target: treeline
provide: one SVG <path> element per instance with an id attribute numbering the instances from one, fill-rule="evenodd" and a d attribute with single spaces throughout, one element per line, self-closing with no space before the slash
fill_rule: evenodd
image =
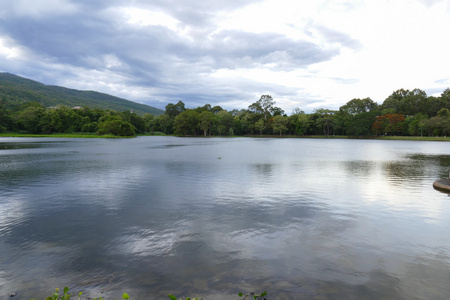
<path id="1" fill-rule="evenodd" d="M 218 106 L 206 105 L 192 109 L 186 109 L 182 100 L 175 104 L 171 103 L 166 106 L 164 114 L 156 116 L 151 114 L 139 115 L 126 111 L 122 112 L 109 110 L 91 109 L 87 107 L 73 108 L 63 105 L 47 108 L 36 102 L 29 102 L 13 108 L 0 104 L 0 131 L 15 131 L 33 133 L 67 133 L 80 132 L 126 136 L 159 132 L 181 136 L 286 135 L 339 135 L 356 136 L 379 135 L 411 135 L 446 136 L 450 131 L 450 89 L 446 89 L 439 97 L 428 96 L 421 89 L 407 90 L 401 89 L 394 92 L 380 105 L 369 98 L 351 100 L 337 110 L 317 109 L 308 115 L 298 107 L 288 116 L 276 103 L 270 95 L 264 95 L 245 109 L 228 111 Z"/>
<path id="2" fill-rule="evenodd" d="M 282 108 L 275 106 L 276 102 L 270 95 L 262 95 L 260 99 L 250 105 L 245 109 L 227 111 L 218 106 L 212 107 L 208 104 L 194 109 L 186 109 L 182 101 L 167 105 L 164 114 L 147 120 L 148 129 L 181 136 L 262 135 L 329 135 L 365 136 L 372 135 L 407 135 L 416 136 L 423 135 L 434 136 L 441 135 L 446 136 L 450 131 L 450 89 L 446 89 L 439 97 L 427 96 L 425 92 L 419 89 L 409 90 L 400 89 L 394 92 L 380 105 L 369 98 L 351 100 L 337 110 L 317 109 L 312 114 L 307 114 L 297 107 L 288 117 Z"/>
<path id="3" fill-rule="evenodd" d="M 146 132 L 145 118 L 138 116 L 137 114 L 126 111 L 122 112 L 109 110 L 93 109 L 86 107 L 76 107 L 72 108 L 66 105 L 44 108 L 39 102 L 28 102 L 14 109 L 7 109 L 0 101 L 0 132 L 7 131 L 37 134 L 70 133 L 80 132 L 98 134 L 98 135 L 111 134 L 119 136 L 132 136 Z M 153 115 L 147 115 L 153 118 Z"/>

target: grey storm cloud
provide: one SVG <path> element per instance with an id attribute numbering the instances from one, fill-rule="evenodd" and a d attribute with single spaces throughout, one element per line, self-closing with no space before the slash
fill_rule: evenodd
<path id="1" fill-rule="evenodd" d="M 312 43 L 307 41 L 297 41 L 290 39 L 283 35 L 272 33 L 264 33 L 258 34 L 239 31 L 224 31 L 214 35 L 208 48 L 201 52 L 204 56 L 210 54 L 217 58 L 217 63 L 218 67 L 230 68 L 243 67 L 243 64 L 248 64 L 248 67 L 255 65 L 273 64 L 278 67 L 297 68 L 329 59 L 338 53 L 338 49 L 331 50 L 323 49 Z"/>
<path id="2" fill-rule="evenodd" d="M 13 37 L 18 43 L 39 54 L 56 58 L 60 62 L 82 64 L 92 62 L 85 57 L 114 53 L 130 65 L 143 63 L 148 67 L 159 62 L 166 64 L 172 59 L 182 59 L 187 63 L 202 61 L 208 62 L 211 68 L 228 68 L 243 67 L 242 62 L 251 65 L 271 64 L 282 65 L 289 68 L 295 68 L 330 59 L 339 53 L 338 49 L 322 49 L 318 46 L 308 41 L 295 41 L 283 35 L 274 33 L 252 33 L 241 31 L 222 31 L 216 34 L 209 35 L 205 40 L 198 40 L 195 44 L 167 28 L 160 26 L 146 26 L 138 30 L 112 21 L 108 23 L 105 16 L 88 15 L 69 19 L 65 16 L 49 18 L 44 21 L 40 20 L 16 18 L 10 21 L 0 21 L 1 30 Z M 85 67 L 96 67 L 88 65 Z"/>
<path id="3" fill-rule="evenodd" d="M 129 7 L 129 1 L 56 1 L 58 3 L 66 3 L 65 7 L 51 6 L 55 1 L 39 1 L 33 2 L 17 0 L 0 8 L 0 36 L 6 36 L 31 53 L 50 64 L 59 64 L 74 67 L 55 70 L 56 76 L 69 77 L 82 70 L 91 70 L 113 73 L 118 76 L 121 83 L 136 89 L 143 88 L 152 89 L 152 94 L 145 97 L 161 99 L 166 102 L 175 98 L 182 99 L 186 97 L 192 106 L 216 101 L 218 92 L 223 101 L 247 98 L 254 94 L 256 90 L 267 90 L 267 84 L 247 82 L 245 87 L 238 82 L 221 84 L 204 78 L 204 74 L 212 74 L 220 69 L 231 69 L 263 67 L 276 70 L 289 70 L 305 68 L 309 65 L 329 60 L 340 53 L 339 46 L 358 47 L 358 42 L 345 34 L 323 27 L 316 28 L 331 44 L 325 47 L 303 39 L 294 40 L 282 34 L 270 32 L 262 33 L 247 32 L 243 30 L 220 30 L 214 25 L 217 11 L 231 11 L 257 1 L 223 1 L 219 0 L 182 2 L 173 0 L 133 1 L 133 7 L 165 12 L 180 22 L 180 27 L 186 29 L 187 35 L 160 25 L 134 26 L 128 23 L 120 13 L 121 8 Z M 53 84 L 51 77 L 51 66 L 44 67 L 42 62 L 30 61 L 27 67 L 29 75 L 40 74 L 36 79 L 42 79 Z M 277 88 L 284 94 L 296 94 L 293 89 L 272 85 L 273 89 Z M 35 6 L 24 9 L 25 2 Z M 249 87 L 253 88 L 253 92 L 245 91 Z"/>

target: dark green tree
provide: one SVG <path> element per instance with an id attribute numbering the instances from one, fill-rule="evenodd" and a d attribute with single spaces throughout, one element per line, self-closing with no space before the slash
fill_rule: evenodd
<path id="1" fill-rule="evenodd" d="M 16 123 L 19 130 L 24 130 L 30 133 L 41 133 L 40 125 L 40 121 L 45 112 L 44 108 L 38 103 L 34 102 L 30 102 L 22 106 L 23 108 L 14 115 L 14 119 Z"/>
<path id="2" fill-rule="evenodd" d="M 145 131 L 151 133 L 153 133 L 155 130 L 155 116 L 151 114 L 147 113 L 142 118 L 145 125 Z"/>
<path id="3" fill-rule="evenodd" d="M 211 108 L 211 112 L 215 114 L 216 114 L 221 111 L 223 111 L 223 108 L 219 106 L 215 106 Z"/>
<path id="4" fill-rule="evenodd" d="M 418 136 L 418 135 L 422 136 L 423 134 L 423 128 L 421 125 L 421 121 L 423 120 L 427 120 L 428 116 L 422 113 L 419 113 L 413 116 L 407 116 L 406 121 L 408 129 L 408 133 L 412 136 Z"/>
<path id="5" fill-rule="evenodd" d="M 11 112 L 8 110 L 4 108 L 2 104 L 0 104 L 0 132 L 8 130 L 11 131 L 15 130 L 15 126 L 14 122 L 11 117 Z"/>
<path id="6" fill-rule="evenodd" d="M 168 115 L 166 114 L 162 114 L 155 118 L 155 130 L 157 130 L 162 132 L 165 134 L 172 134 L 173 132 L 174 118 L 172 118 Z"/>
<path id="7" fill-rule="evenodd" d="M 271 116 L 270 113 L 273 108 L 275 103 L 276 103 L 273 99 L 271 95 L 262 95 L 260 99 L 257 101 L 259 102 L 262 109 L 263 109 L 264 119 L 267 121 L 270 116 Z"/>
<path id="8" fill-rule="evenodd" d="M 314 119 L 315 127 L 320 130 L 319 131 L 321 134 L 329 136 L 329 135 L 334 134 L 338 127 L 337 120 L 335 116 L 336 112 L 336 111 L 320 108 L 322 109 L 316 109 L 313 114 L 314 115 Z"/>
<path id="9" fill-rule="evenodd" d="M 214 118 L 214 114 L 210 111 L 206 110 L 203 110 L 198 116 L 199 123 L 198 126 L 203 132 L 205 137 L 206 137 L 209 131 L 209 134 L 212 128 Z"/>
<path id="10" fill-rule="evenodd" d="M 166 114 L 172 118 L 174 118 L 181 113 L 186 110 L 185 105 L 181 100 L 176 103 L 177 104 L 170 103 L 166 105 L 165 110 L 165 114 Z"/>
<path id="11" fill-rule="evenodd" d="M 121 136 L 135 136 L 135 130 L 134 126 L 130 123 L 125 121 L 118 115 L 113 115 L 109 114 L 100 118 L 100 122 L 98 123 L 97 130 L 97 134 L 101 135 L 110 134 Z"/>
<path id="12" fill-rule="evenodd" d="M 228 111 L 224 110 L 222 110 L 215 114 L 215 129 L 218 135 L 225 135 L 229 134 L 230 130 L 231 127 L 232 129 L 234 118 Z"/>
<path id="13" fill-rule="evenodd" d="M 175 117 L 174 122 L 174 126 L 175 134 L 181 136 L 196 136 L 197 134 L 197 126 L 199 122 L 199 115 L 196 111 L 191 109 L 187 109 Z"/>
<path id="14" fill-rule="evenodd" d="M 399 89 L 391 94 L 388 98 L 387 97 L 381 106 L 381 110 L 388 109 L 392 109 L 390 112 L 391 114 L 396 113 L 402 114 L 407 116 L 416 114 L 425 111 L 427 103 L 427 96 L 425 92 L 419 89 L 409 90 Z"/>
<path id="15" fill-rule="evenodd" d="M 359 136 L 366 135 L 370 134 L 371 128 L 375 118 L 378 113 L 378 104 L 369 98 L 360 99 L 356 98 L 351 100 L 344 105 L 340 107 L 336 115 L 337 121 L 339 125 L 341 132 L 344 134 L 352 136 Z"/>
<path id="16" fill-rule="evenodd" d="M 266 129 L 266 125 L 264 119 L 262 118 L 258 120 L 254 125 L 255 129 L 258 130 L 260 135 L 262 135 L 264 130 Z"/>
<path id="17" fill-rule="evenodd" d="M 279 133 L 280 135 L 281 136 L 283 132 L 285 132 L 288 128 L 287 126 L 289 121 L 288 117 L 280 115 L 278 115 L 272 118 L 272 126 L 274 133 Z"/>
<path id="18" fill-rule="evenodd" d="M 128 111 L 123 111 L 121 114 L 121 118 L 122 116 L 123 120 L 133 125 L 136 131 L 136 133 L 141 134 L 145 132 L 146 132 L 146 126 L 145 122 L 142 117 L 138 115 L 135 113 Z"/>

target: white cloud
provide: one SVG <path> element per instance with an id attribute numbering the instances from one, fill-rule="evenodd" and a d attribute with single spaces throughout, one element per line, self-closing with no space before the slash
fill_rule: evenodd
<path id="1" fill-rule="evenodd" d="M 114 54 L 104 55 L 104 60 L 106 68 L 110 69 L 111 68 L 115 68 L 122 67 L 123 65 L 123 64 Z"/>
<path id="2" fill-rule="evenodd" d="M 435 79 L 447 76 L 450 65 L 444 54 L 450 52 L 450 44 L 443 42 L 442 28 L 450 28 L 450 21 L 442 3 L 426 9 L 417 1 L 379 1 L 375 3 L 371 2 L 360 10 L 356 11 L 351 19 L 356 22 L 352 25 L 345 22 L 338 23 L 338 28 L 350 34 L 359 40 L 362 44 L 363 50 L 354 52 L 344 49 L 339 56 L 328 62 L 323 63 L 312 67 L 319 73 L 327 77 L 344 77 L 360 79 L 355 85 L 350 85 L 351 89 L 356 91 L 355 96 L 363 92 L 379 101 L 383 101 L 388 95 L 385 93 L 401 88 L 425 88 L 436 87 Z"/>
<path id="3" fill-rule="evenodd" d="M 11 39 L 11 38 L 3 36 L 4 37 L 0 36 L 0 56 L 4 57 L 7 60 L 12 60 L 21 59 L 23 58 L 25 54 L 23 49 L 19 45 L 15 45 L 15 44 Z"/>
<path id="4" fill-rule="evenodd" d="M 307 111 L 320 107 L 336 109 L 353 98 L 369 97 L 380 103 L 395 90 L 402 88 L 442 91 L 450 84 L 449 61 L 450 45 L 446 40 L 450 26 L 450 7 L 448 1 L 402 0 L 395 1 L 341 0 L 300 1 L 280 0 L 223 2 L 219 1 L 209 2 L 193 1 L 175 5 L 173 1 L 136 2 L 128 3 L 121 1 L 98 2 L 58 0 L 29 1 L 17 0 L 0 8 L 0 17 L 4 23 L 0 31 L 0 56 L 5 58 L 4 70 L 51 84 L 61 84 L 74 88 L 96 90 L 139 101 L 157 100 L 170 102 L 183 100 L 188 108 L 207 103 L 232 108 L 243 108 L 257 100 L 258 95 L 269 93 L 286 112 L 297 106 Z M 92 5 L 96 9 L 84 9 Z"/>
<path id="5" fill-rule="evenodd" d="M 126 22 L 130 24 L 142 26 L 163 26 L 175 31 L 179 28 L 180 22 L 174 18 L 162 12 L 157 12 L 146 9 L 139 8 L 134 7 L 122 8 L 122 9 L 125 14 L 127 20 Z"/>

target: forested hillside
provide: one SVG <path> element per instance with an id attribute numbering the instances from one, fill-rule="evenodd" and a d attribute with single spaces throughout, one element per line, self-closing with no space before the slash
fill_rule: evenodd
<path id="1" fill-rule="evenodd" d="M 71 107 L 79 106 L 94 109 L 121 111 L 131 111 L 139 115 L 143 115 L 147 113 L 159 115 L 165 112 L 159 109 L 106 94 L 93 91 L 83 91 L 56 86 L 45 85 L 41 83 L 15 75 L 7 73 L 0 73 L 0 102 L 6 108 L 14 108 L 29 102 L 37 102 L 46 107 L 51 107 L 61 105 L 65 105 Z"/>

